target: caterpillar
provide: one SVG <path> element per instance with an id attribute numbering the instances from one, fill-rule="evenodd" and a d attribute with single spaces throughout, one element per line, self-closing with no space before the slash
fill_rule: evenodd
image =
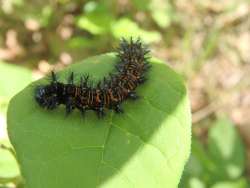
<path id="1" fill-rule="evenodd" d="M 92 110 L 96 112 L 99 119 L 105 115 L 105 110 L 109 109 L 113 110 L 117 113 L 122 113 L 123 111 L 121 104 L 124 100 L 130 99 L 135 100 L 139 98 L 135 90 L 138 86 L 146 81 L 146 74 L 151 66 L 148 61 L 150 57 L 149 54 L 150 50 L 145 46 L 139 38 L 135 40 L 131 39 L 127 40 L 123 38 L 120 42 L 119 46 L 116 51 L 116 56 L 118 57 L 118 61 L 115 66 L 115 70 L 106 77 L 99 81 L 94 86 L 90 84 L 91 82 L 88 75 L 82 76 L 78 85 L 74 85 L 74 73 L 72 72 L 69 77 L 67 84 L 58 81 L 56 75 L 52 70 L 51 77 L 51 82 L 47 85 L 40 85 L 35 88 L 35 101 L 43 108 L 51 110 L 54 109 L 60 105 L 65 105 L 66 110 L 66 114 L 70 114 L 74 109 L 78 109 L 83 115 L 86 110 Z"/>

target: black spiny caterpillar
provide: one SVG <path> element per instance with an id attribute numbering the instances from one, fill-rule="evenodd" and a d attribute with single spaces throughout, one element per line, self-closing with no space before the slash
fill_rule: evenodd
<path id="1" fill-rule="evenodd" d="M 120 105 L 125 99 L 137 99 L 138 97 L 135 92 L 136 87 L 141 84 L 146 80 L 145 75 L 150 66 L 148 62 L 148 53 L 150 52 L 142 43 L 139 38 L 135 41 L 131 38 L 130 42 L 122 38 L 118 51 L 117 49 L 118 62 L 115 67 L 116 71 L 114 73 L 110 73 L 108 78 L 104 78 L 100 81 L 94 87 L 90 85 L 89 76 L 83 76 L 79 85 L 74 85 L 74 75 L 72 71 L 67 84 L 62 83 L 58 81 L 54 72 L 52 72 L 52 80 L 50 84 L 38 86 L 35 91 L 35 99 L 41 107 L 48 109 L 53 109 L 62 104 L 66 106 L 66 114 L 69 114 L 73 109 L 77 108 L 83 113 L 87 110 L 95 110 L 99 118 L 105 115 L 105 109 L 114 109 L 118 113 L 124 112 L 123 111 Z"/>

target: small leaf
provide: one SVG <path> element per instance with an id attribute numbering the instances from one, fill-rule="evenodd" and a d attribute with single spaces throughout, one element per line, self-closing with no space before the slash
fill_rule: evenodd
<path id="1" fill-rule="evenodd" d="M 214 176 L 213 171 L 217 170 L 216 166 L 207 153 L 207 152 L 202 144 L 197 138 L 193 137 L 192 138 L 192 146 L 191 155 L 185 167 L 182 179 L 181 178 L 180 188 L 190 188 L 198 186 L 198 188 L 202 181 L 202 183 L 201 187 L 207 185 L 211 185 L 212 182 L 214 182 Z"/>
<path id="2" fill-rule="evenodd" d="M 86 4 L 85 9 L 86 13 L 81 15 L 77 18 L 76 25 L 80 28 L 85 30 L 95 35 L 103 34 L 109 31 L 112 23 L 114 20 L 113 16 L 106 6 L 105 5 L 105 4 L 98 3 L 98 4 L 91 2 L 90 2 Z"/>
<path id="3" fill-rule="evenodd" d="M 77 25 L 78 27 L 86 30 L 93 34 L 100 34 L 104 32 L 105 30 L 104 28 L 97 24 L 92 21 L 91 19 L 84 16 L 81 16 L 77 21 Z"/>
<path id="4" fill-rule="evenodd" d="M 197 138 L 193 137 L 192 140 L 192 146 L 191 155 L 189 161 L 186 166 L 186 170 L 189 175 L 197 177 L 203 177 L 207 175 L 210 172 L 214 171 L 215 167 L 216 168 L 213 162 L 207 154 L 203 146 Z"/>
<path id="5" fill-rule="evenodd" d="M 16 161 L 14 157 L 11 152 L 5 149 L 0 148 L 0 184 L 3 183 L 7 183 L 7 181 L 11 181 L 12 180 L 19 175 L 19 169 Z M 10 147 L 10 145 L 8 141 L 6 140 L 0 140 L 0 144 L 4 144 L 6 146 Z"/>
<path id="6" fill-rule="evenodd" d="M 249 188 L 250 185 L 248 183 L 246 179 L 242 178 L 239 179 L 235 181 L 231 181 L 219 182 L 212 186 L 212 188 Z"/>
<path id="7" fill-rule="evenodd" d="M 32 79 L 31 71 L 28 71 L 30 70 L 18 66 L 12 65 L 6 63 L 0 62 L 0 68 L 1 72 L 0 77 L 0 97 L 3 97 L 10 98 L 13 96 L 30 83 Z"/>
<path id="8" fill-rule="evenodd" d="M 161 36 L 159 32 L 155 31 L 147 31 L 140 28 L 137 24 L 137 23 L 127 18 L 121 18 L 121 19 L 114 23 L 112 27 L 112 32 L 115 37 L 119 39 L 119 38 L 123 37 L 127 38 L 131 37 L 131 36 L 135 38 L 140 37 L 142 38 L 142 40 L 148 43 L 153 42 L 157 42 L 161 40 Z"/>
<path id="9" fill-rule="evenodd" d="M 98 39 L 93 38 L 95 39 L 90 39 L 86 37 L 82 37 L 78 36 L 80 37 L 75 36 L 77 37 L 73 37 L 68 41 L 67 45 L 68 43 L 68 47 L 76 50 L 79 48 L 87 48 L 96 46 L 99 41 L 96 40 Z"/>
<path id="10" fill-rule="evenodd" d="M 134 0 L 130 2 L 135 6 L 135 7 L 137 10 L 144 11 L 148 10 L 149 4 L 150 4 L 150 0 Z"/>
<path id="11" fill-rule="evenodd" d="M 205 182 L 201 182 L 203 181 L 197 178 L 193 177 L 194 178 L 190 178 L 189 183 L 189 187 L 192 188 L 205 188 L 206 187 L 204 183 Z"/>
<path id="12" fill-rule="evenodd" d="M 174 13 L 173 14 L 173 9 L 169 1 L 167 0 L 152 0 L 149 7 L 150 10 L 153 18 L 156 23 L 161 27 L 164 28 L 168 27 L 171 23 L 172 22 Z"/>
<path id="13" fill-rule="evenodd" d="M 216 173 L 215 177 L 221 178 L 221 180 L 229 178 L 232 179 L 238 178 L 243 172 L 245 168 L 245 149 L 241 139 L 233 124 L 227 119 L 219 119 L 215 124 L 209 131 L 208 148 L 213 161 L 216 165 L 216 169 L 214 173 Z"/>
<path id="14" fill-rule="evenodd" d="M 123 103 L 124 114 L 115 114 L 110 110 L 103 119 L 98 119 L 92 111 L 87 112 L 83 118 L 78 110 L 66 117 L 64 108 L 48 111 L 39 107 L 34 100 L 34 87 L 39 84 L 47 82 L 46 78 L 33 83 L 18 94 L 11 100 L 8 110 L 8 132 L 12 143 L 16 151 L 22 174 L 26 183 L 26 188 L 67 188 L 71 187 L 102 188 L 132 188 L 137 187 L 154 188 L 176 188 L 180 179 L 184 166 L 190 153 L 191 133 L 191 125 L 190 108 L 186 91 L 181 78 L 161 61 L 151 58 L 152 67 L 149 72 L 147 82 L 143 85 L 138 87 L 137 91 L 141 98 L 136 101 L 127 101 Z M 88 72 L 94 80 L 99 80 L 113 70 L 114 65 L 117 61 L 115 54 L 105 54 L 84 60 L 82 63 L 74 64 L 57 74 L 61 81 L 67 80 L 69 73 L 73 70 L 78 76 Z"/>

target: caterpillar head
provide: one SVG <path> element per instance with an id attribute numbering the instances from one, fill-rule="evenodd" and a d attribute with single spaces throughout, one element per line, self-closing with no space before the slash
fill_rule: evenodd
<path id="1" fill-rule="evenodd" d="M 53 84 L 49 84 L 51 85 L 46 85 L 38 86 L 35 91 L 35 98 L 37 102 L 41 107 L 49 109 L 53 109 L 57 107 L 59 104 L 59 102 L 57 86 Z"/>

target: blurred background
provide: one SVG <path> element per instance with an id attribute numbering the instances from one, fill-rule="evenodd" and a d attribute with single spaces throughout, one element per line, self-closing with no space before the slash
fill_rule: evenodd
<path id="1" fill-rule="evenodd" d="M 250 0 L 109 0 L 105 1 L 55 0 L 0 0 L 0 144 L 0 188 L 21 187 L 19 170 L 17 165 L 7 136 L 6 125 L 6 110 L 11 97 L 31 82 L 43 76 L 53 70 L 59 70 L 70 64 L 91 56 L 106 52 L 113 51 L 118 44 L 120 37 L 133 36 L 139 36 L 150 46 L 153 55 L 161 59 L 183 76 L 187 83 L 191 101 L 193 120 L 193 134 L 192 153 L 181 180 L 179 188 L 250 188 L 250 182 L 250 59 Z"/>

